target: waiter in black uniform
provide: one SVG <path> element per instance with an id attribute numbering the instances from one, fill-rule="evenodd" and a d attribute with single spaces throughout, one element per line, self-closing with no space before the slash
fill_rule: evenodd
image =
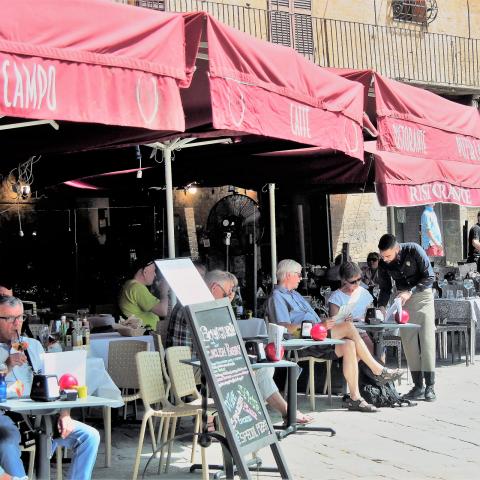
<path id="1" fill-rule="evenodd" d="M 379 263 L 379 282 L 380 292 L 378 302 L 379 307 L 385 308 L 391 296 L 393 281 L 397 291 L 397 298 L 400 298 L 404 309 L 409 313 L 411 323 L 420 325 L 420 329 L 401 329 L 400 331 L 404 350 L 414 383 L 414 387 L 404 396 L 409 399 L 421 399 L 431 402 L 437 398 L 434 391 L 435 377 L 435 323 L 434 302 L 432 290 L 434 279 L 434 273 L 427 255 L 423 248 L 415 243 L 398 243 L 394 235 L 386 234 L 381 237 L 378 246 L 381 259 Z"/>

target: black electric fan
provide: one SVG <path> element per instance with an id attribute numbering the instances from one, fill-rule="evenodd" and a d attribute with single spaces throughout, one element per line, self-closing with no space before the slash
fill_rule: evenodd
<path id="1" fill-rule="evenodd" d="M 261 225 L 261 216 L 258 204 L 251 198 L 242 194 L 234 193 L 221 199 L 211 208 L 207 222 L 207 227 L 208 235 L 211 245 L 216 248 L 225 250 L 225 262 L 226 270 L 229 271 L 229 259 L 230 255 L 236 255 L 255 254 L 255 250 L 254 246 L 259 242 L 263 233 L 263 229 Z"/>

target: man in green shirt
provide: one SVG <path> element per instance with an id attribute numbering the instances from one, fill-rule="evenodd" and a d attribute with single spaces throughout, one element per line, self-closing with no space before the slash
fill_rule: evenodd
<path id="1" fill-rule="evenodd" d="M 168 304 L 167 298 L 161 300 L 151 294 L 147 287 L 152 285 L 155 279 L 156 268 L 153 260 L 147 261 L 136 261 L 134 268 L 134 273 L 133 278 L 127 281 L 122 288 L 119 298 L 119 307 L 125 317 L 135 316 L 140 319 L 145 326 L 149 326 L 153 329 L 155 329 L 160 317 L 167 316 Z"/>

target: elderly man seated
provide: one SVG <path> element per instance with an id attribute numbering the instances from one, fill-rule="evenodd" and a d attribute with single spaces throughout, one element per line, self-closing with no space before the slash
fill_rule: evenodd
<path id="1" fill-rule="evenodd" d="M 177 303 L 172 312 L 169 325 L 167 340 L 167 346 L 181 346 L 186 345 L 193 348 L 193 343 L 191 331 L 188 322 L 187 315 L 184 308 Z M 284 419 L 287 415 L 287 404 L 280 394 L 276 385 L 273 379 L 274 372 L 274 368 L 261 368 L 256 373 L 256 378 L 261 393 L 264 399 L 271 407 L 279 412 Z M 205 281 L 215 299 L 227 298 L 231 301 L 233 300 L 238 283 L 237 278 L 229 272 L 218 270 L 209 271 L 205 276 Z M 310 422 L 312 418 L 300 412 L 297 412 L 297 423 L 305 424 Z"/>
<path id="2" fill-rule="evenodd" d="M 163 300 L 156 297 L 147 289 L 154 283 L 156 275 L 156 267 L 152 258 L 147 259 L 140 259 L 135 262 L 132 269 L 133 278 L 125 282 L 120 293 L 118 302 L 121 311 L 126 317 L 134 316 L 142 320 L 144 325 L 155 329 L 160 317 L 166 317 L 168 309 L 168 301 L 165 294 Z"/>
<path id="3" fill-rule="evenodd" d="M 395 380 L 401 376 L 401 371 L 388 369 L 375 360 L 368 349 L 350 318 L 339 323 L 332 318 L 320 319 L 311 306 L 296 290 L 302 277 L 302 266 L 294 260 L 286 259 L 279 263 L 277 269 L 277 279 L 278 283 L 268 300 L 267 311 L 269 321 L 282 325 L 292 334 L 300 330 L 302 321 L 307 320 L 315 323 L 322 322 L 328 330 L 331 338 L 345 340 L 344 344 L 335 346 L 335 354 L 337 358 L 343 357 L 343 373 L 349 387 L 350 397 L 346 403 L 347 409 L 364 412 L 375 412 L 376 408 L 372 405 L 367 403 L 360 395 L 358 381 L 358 363 L 359 359 L 363 360 L 377 377 L 379 381 Z M 310 356 L 325 357 L 325 348 L 315 346 L 301 351 Z M 349 280 L 357 284 L 361 280 L 360 275 L 358 279 Z"/>
<path id="4" fill-rule="evenodd" d="M 24 396 L 29 396 L 33 378 L 33 370 L 41 372 L 43 368 L 43 348 L 37 340 L 28 338 L 28 358 L 23 351 L 15 351 L 12 344 L 17 341 L 23 320 L 23 304 L 18 298 L 10 296 L 0 296 L 0 353 L 8 369 L 8 373 L 6 378 L 7 384 L 19 381 L 25 385 Z M 57 445 L 72 449 L 72 461 L 67 479 L 86 480 L 91 478 L 97 454 L 100 438 L 98 431 L 87 425 L 72 419 L 68 410 L 62 410 L 59 414 L 57 425 L 59 437 L 52 440 L 53 450 Z M 0 416 L 0 464 L 7 473 L 20 478 L 25 477 L 25 471 L 20 456 L 20 450 L 19 445 L 20 435 L 14 424 L 3 412 Z"/>

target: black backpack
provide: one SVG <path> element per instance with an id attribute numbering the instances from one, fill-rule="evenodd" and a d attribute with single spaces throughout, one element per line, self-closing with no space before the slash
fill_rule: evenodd
<path id="1" fill-rule="evenodd" d="M 404 398 L 397 390 L 393 382 L 389 381 L 385 383 L 381 383 L 376 380 L 375 376 L 369 367 L 363 362 L 363 361 L 359 361 L 359 388 L 360 394 L 365 400 L 367 402 L 377 407 L 382 407 L 415 406 L 416 403 Z"/>

